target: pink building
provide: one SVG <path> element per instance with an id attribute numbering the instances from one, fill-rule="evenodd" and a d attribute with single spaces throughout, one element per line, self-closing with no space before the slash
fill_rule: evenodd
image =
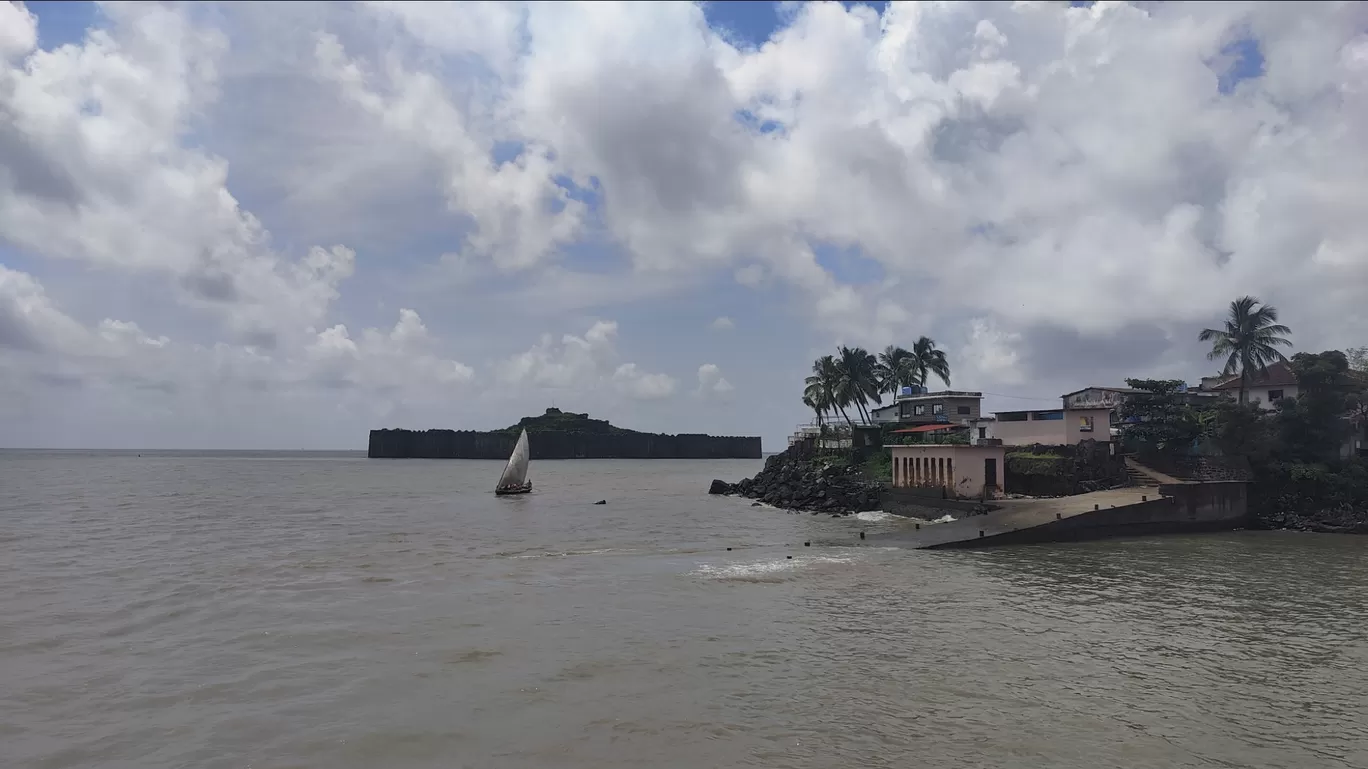
<path id="1" fill-rule="evenodd" d="M 1005 460 L 1005 448 L 1001 446 L 931 444 L 927 445 L 895 445 L 891 447 L 893 488 L 943 489 L 949 497 L 972 499 L 994 498 L 1004 492 Z"/>

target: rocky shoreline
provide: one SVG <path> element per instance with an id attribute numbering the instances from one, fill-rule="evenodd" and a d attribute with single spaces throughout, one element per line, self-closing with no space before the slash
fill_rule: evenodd
<path id="1" fill-rule="evenodd" d="M 1337 509 L 1321 510 L 1310 514 L 1295 512 L 1257 513 L 1253 515 L 1253 528 L 1269 530 L 1281 530 L 1319 533 L 1368 535 L 1368 511 L 1358 510 L 1348 505 Z"/>
<path id="2" fill-rule="evenodd" d="M 753 477 L 733 484 L 714 479 L 709 489 L 710 494 L 742 496 L 778 508 L 839 516 L 879 509 L 884 484 L 865 477 L 859 467 L 843 457 L 825 457 L 803 454 L 797 446 L 767 458 L 764 469 Z"/>

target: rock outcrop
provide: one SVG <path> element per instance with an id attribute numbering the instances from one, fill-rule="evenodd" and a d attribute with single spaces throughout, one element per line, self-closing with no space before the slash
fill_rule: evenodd
<path id="1" fill-rule="evenodd" d="M 1342 505 L 1338 507 L 1319 510 L 1312 512 L 1276 512 L 1256 513 L 1252 519 L 1253 528 L 1277 530 L 1289 530 L 1321 533 L 1368 534 L 1368 510 L 1359 509 L 1349 505 Z"/>
<path id="2" fill-rule="evenodd" d="M 708 493 L 743 496 L 780 508 L 842 515 L 878 509 L 883 485 L 863 477 L 859 467 L 844 460 L 806 454 L 794 447 L 768 458 L 763 470 L 754 477 L 731 484 L 716 479 L 712 483 Z"/>
<path id="3" fill-rule="evenodd" d="M 415 431 L 396 429 L 371 430 L 367 455 L 372 458 L 483 459 L 507 460 L 521 430 L 528 430 L 531 460 L 587 458 L 674 459 L 717 459 L 734 458 L 755 459 L 761 457 L 761 439 L 757 437 L 712 436 L 700 434 L 669 435 L 639 432 L 616 427 L 603 420 L 590 419 L 587 414 L 575 414 L 551 408 L 544 415 L 524 418 L 518 424 L 499 430 L 485 432 L 444 430 Z"/>

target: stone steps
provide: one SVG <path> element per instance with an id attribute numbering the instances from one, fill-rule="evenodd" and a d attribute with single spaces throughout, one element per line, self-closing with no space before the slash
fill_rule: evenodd
<path id="1" fill-rule="evenodd" d="M 1162 484 L 1182 483 L 1178 480 L 1152 469 L 1138 462 L 1131 456 L 1126 456 L 1125 460 L 1126 472 L 1132 483 L 1137 486 L 1156 487 Z"/>

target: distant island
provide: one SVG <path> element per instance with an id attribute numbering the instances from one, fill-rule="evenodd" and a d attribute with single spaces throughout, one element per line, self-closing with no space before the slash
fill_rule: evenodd
<path id="1" fill-rule="evenodd" d="M 578 414 L 549 407 L 543 415 L 523 418 L 517 424 L 499 430 L 479 431 L 436 429 L 421 431 L 398 429 L 371 430 L 369 437 L 368 458 L 476 459 L 507 460 L 521 430 L 527 429 L 532 459 L 758 459 L 761 455 L 761 437 L 713 436 L 702 434 L 682 434 L 674 435 L 639 432 L 614 426 L 605 420 L 590 419 L 588 414 Z"/>

